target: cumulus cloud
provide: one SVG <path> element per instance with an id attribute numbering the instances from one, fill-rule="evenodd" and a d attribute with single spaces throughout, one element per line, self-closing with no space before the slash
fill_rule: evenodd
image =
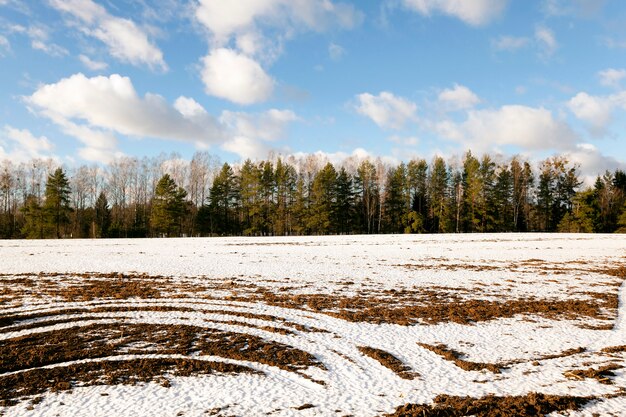
<path id="1" fill-rule="evenodd" d="M 282 138 L 289 123 L 300 120 L 295 113 L 289 110 L 272 109 L 258 114 L 225 111 L 217 118 L 211 115 L 193 98 L 181 96 L 171 105 L 160 95 L 148 93 L 142 97 L 138 95 L 130 79 L 116 74 L 89 78 L 80 73 L 51 84 L 41 86 L 31 95 L 24 99 L 32 110 L 52 120 L 63 132 L 80 140 L 84 146 L 79 152 L 82 159 L 106 162 L 119 156 L 117 134 L 140 138 L 145 137 L 189 142 L 200 148 L 206 148 L 212 145 L 223 145 L 226 149 L 236 151 L 236 144 L 247 145 L 237 154 L 248 156 L 254 147 L 265 152 L 270 146 L 267 142 Z"/>
<path id="2" fill-rule="evenodd" d="M 283 138 L 285 133 L 286 127 L 292 122 L 299 120 L 296 114 L 290 110 L 283 110 L 271 109 L 262 113 L 254 114 L 239 112 L 223 111 L 219 119 L 220 121 L 238 136 L 242 136 L 250 138 L 257 138 L 269 141 L 274 141 Z"/>
<path id="3" fill-rule="evenodd" d="M 301 119 L 291 110 L 285 110 L 271 109 L 261 113 L 252 114 L 241 112 L 224 111 L 219 118 L 220 122 L 229 133 L 230 138 L 222 145 L 222 149 L 229 151 L 238 155 L 243 159 L 258 159 L 266 157 L 272 148 L 271 142 L 275 142 L 280 139 L 284 138 L 288 125 L 293 122 Z"/>
<path id="4" fill-rule="evenodd" d="M 571 150 L 565 153 L 566 158 L 572 163 L 579 164 L 581 171 L 580 179 L 583 181 L 585 186 L 593 186 L 595 180 L 598 176 L 603 174 L 607 171 L 614 171 L 617 169 L 626 170 L 626 163 L 613 157 L 602 154 L 593 144 L 585 143 L 581 143 Z"/>
<path id="5" fill-rule="evenodd" d="M 461 85 L 455 84 L 453 88 L 444 90 L 439 94 L 438 99 L 447 109 L 456 110 L 468 109 L 473 107 L 480 102 L 479 97 L 467 87 Z"/>
<path id="6" fill-rule="evenodd" d="M 475 0 L 471 1 L 463 0 L 402 0 L 404 6 L 425 16 L 429 16 L 435 13 L 440 13 L 457 18 L 470 25 L 477 26 L 484 25 L 498 17 L 503 13 L 509 0 Z"/>
<path id="7" fill-rule="evenodd" d="M 622 69 L 616 69 L 611 68 L 598 72 L 598 76 L 601 84 L 605 86 L 616 88 L 620 88 L 621 82 L 626 76 L 626 70 Z"/>
<path id="8" fill-rule="evenodd" d="M 132 21 L 128 19 L 116 17 L 108 13 L 104 7 L 89 0 L 48 0 L 49 4 L 54 8 L 75 18 L 79 27 L 82 32 L 103 42 L 108 48 L 110 54 L 121 61 L 130 63 L 134 65 L 147 65 L 151 68 L 157 68 L 163 70 L 167 69 L 161 50 L 149 40 L 146 32 L 140 28 Z"/>
<path id="9" fill-rule="evenodd" d="M 568 149 L 576 140 L 576 135 L 565 122 L 555 119 L 551 111 L 542 107 L 536 108 L 519 105 L 507 105 L 496 109 L 474 110 L 469 111 L 466 121 L 458 123 L 449 120 L 436 123 L 436 131 L 443 136 L 451 140 L 459 142 L 474 148 L 485 148 L 485 145 L 509 145 L 531 150 L 560 149 Z"/>
<path id="10" fill-rule="evenodd" d="M 389 92 L 383 91 L 377 96 L 367 93 L 363 93 L 356 96 L 357 102 L 355 106 L 356 111 L 364 116 L 368 117 L 381 127 L 395 129 L 401 129 L 408 121 L 415 120 L 417 107 L 415 103 L 401 97 L 398 97 Z"/>
<path id="11" fill-rule="evenodd" d="M 37 137 L 32 134 L 28 129 L 19 129 L 6 125 L 0 131 L 0 159 L 9 159 L 15 162 L 26 162 L 38 158 L 44 158 L 53 157 L 50 153 L 54 147 L 51 141 L 46 136 Z"/>
<path id="12" fill-rule="evenodd" d="M 205 112 L 198 112 L 194 115 L 184 114 L 175 107 L 170 106 L 162 96 L 148 93 L 143 97 L 138 96 L 129 78 L 114 74 L 109 77 L 102 76 L 89 78 L 79 73 L 55 83 L 42 86 L 33 94 L 26 98 L 26 102 L 37 111 L 57 123 L 67 133 L 78 138 L 89 148 L 114 149 L 113 133 L 139 137 L 148 137 L 206 143 L 219 142 L 223 136 L 215 119 Z"/>
<path id="13" fill-rule="evenodd" d="M 598 134 L 604 132 L 611 120 L 613 108 L 613 104 L 611 99 L 606 97 L 598 97 L 592 96 L 584 92 L 581 92 L 568 101 L 567 105 L 571 112 L 579 119 L 589 123 Z"/>
<path id="14" fill-rule="evenodd" d="M 229 100 L 239 104 L 247 105 L 267 100 L 272 94 L 274 86 L 274 81 L 256 61 L 231 49 L 220 48 L 213 51 L 203 59 L 202 79 L 204 83 L 206 92 L 211 95 Z"/>
<path id="15" fill-rule="evenodd" d="M 497 51 L 515 51 L 525 47 L 529 44 L 529 38 L 525 37 L 502 36 L 491 40 L 491 44 L 493 49 Z"/>
<path id="16" fill-rule="evenodd" d="M 195 17 L 209 33 L 211 49 L 202 61 L 202 78 L 207 93 L 240 104 L 251 104 L 266 100 L 272 93 L 274 82 L 261 65 L 268 66 L 279 57 L 282 52 L 284 42 L 299 32 L 308 30 L 321 31 L 331 27 L 350 28 L 361 22 L 362 16 L 351 4 L 327 0 L 242 0 L 230 2 L 224 2 L 220 0 L 199 0 L 195 12 Z"/>
<path id="17" fill-rule="evenodd" d="M 79 59 L 82 64 L 89 69 L 93 71 L 99 71 L 108 68 L 108 64 L 106 62 L 96 61 L 92 60 L 92 59 L 85 55 L 81 54 L 80 56 L 79 54 Z"/>
<path id="18" fill-rule="evenodd" d="M 242 136 L 235 136 L 224 143 L 221 148 L 238 156 L 243 159 L 261 159 L 267 156 L 271 149 L 271 147 L 265 142 L 256 140 L 253 138 Z"/>
<path id="19" fill-rule="evenodd" d="M 535 39 L 541 51 L 540 54 L 543 58 L 549 58 L 555 53 L 559 46 L 553 31 L 548 28 L 544 26 L 537 26 L 535 29 Z"/>
<path id="20" fill-rule="evenodd" d="M 348 3 L 336 2 L 328 0 L 242 0 L 225 3 L 220 0 L 200 0 L 195 13 L 197 19 L 211 32 L 214 42 L 219 46 L 224 46 L 231 38 L 258 32 L 262 26 L 276 28 L 282 36 L 290 36 L 293 32 L 304 29 L 318 31 L 331 27 L 351 28 L 360 22 L 363 15 Z"/>
<path id="21" fill-rule="evenodd" d="M 585 92 L 579 93 L 567 102 L 567 106 L 572 113 L 579 119 L 589 124 L 592 133 L 597 136 L 603 135 L 606 131 L 611 121 L 614 110 L 618 108 L 626 109 L 626 91 L 622 91 L 608 96 L 592 96 Z"/>

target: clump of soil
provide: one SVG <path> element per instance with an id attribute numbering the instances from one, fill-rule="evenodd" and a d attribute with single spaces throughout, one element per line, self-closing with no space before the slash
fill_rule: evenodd
<path id="1" fill-rule="evenodd" d="M 126 324 L 94 324 L 81 327 L 75 327 L 53 331 L 32 334 L 17 338 L 0 341 L 0 373 L 10 372 L 76 360 L 102 358 L 123 354 L 172 354 L 187 355 L 191 354 L 210 355 L 263 363 L 291 371 L 305 369 L 311 366 L 324 367 L 313 355 L 287 345 L 265 340 L 257 336 L 184 325 Z"/>
<path id="2" fill-rule="evenodd" d="M 0 386 L 8 387 L 0 391 L 0 401 L 9 404 L 17 396 L 39 393 L 39 380 L 55 380 L 63 390 L 74 385 L 66 381 L 77 381 L 81 383 L 122 383 L 127 379 L 133 381 L 142 375 L 127 366 L 128 362 L 111 361 L 106 358 L 122 355 L 143 355 L 147 354 L 215 356 L 238 360 L 262 363 L 300 374 L 304 377 L 309 376 L 299 372 L 312 366 L 326 369 L 313 355 L 293 347 L 251 335 L 203 328 L 196 326 L 116 323 L 112 324 L 94 324 L 32 334 L 16 338 L 0 341 L 0 373 L 25 371 L 0 378 Z M 204 362 L 178 362 L 174 364 L 168 359 L 160 359 L 154 363 L 142 362 L 144 371 L 152 378 L 159 372 L 186 372 L 187 367 L 215 370 L 216 365 Z M 103 359 L 94 365 L 62 366 L 47 370 L 40 367 L 87 359 Z M 103 370 L 94 377 L 90 366 Z M 43 391 L 58 386 L 43 383 Z M 33 388 L 27 388 L 34 383 Z"/>
<path id="3" fill-rule="evenodd" d="M 606 347 L 601 350 L 601 351 L 605 353 L 617 353 L 626 352 L 626 345 L 621 345 L 619 346 Z"/>
<path id="4" fill-rule="evenodd" d="M 613 384 L 611 377 L 615 376 L 614 370 L 621 369 L 624 367 L 617 364 L 610 364 L 601 367 L 597 369 L 591 368 L 584 370 L 581 369 L 571 370 L 564 372 L 563 375 L 569 378 L 580 380 L 588 378 L 592 378 L 597 380 L 603 384 Z"/>
<path id="5" fill-rule="evenodd" d="M 458 417 L 465 416 L 488 417 L 507 417 L 546 416 L 551 413 L 560 411 L 577 410 L 591 400 L 591 398 L 570 396 L 555 396 L 536 393 L 531 393 L 525 396 L 511 396 L 503 397 L 489 396 L 477 399 L 475 398 L 440 395 L 435 398 L 433 405 L 408 404 L 400 407 L 392 414 L 386 415 L 390 417 Z"/>
<path id="6" fill-rule="evenodd" d="M 498 301 L 475 299 L 465 299 L 453 292 L 424 290 L 408 291 L 388 291 L 383 294 L 375 294 L 359 296 L 341 297 L 325 294 L 291 294 L 277 293 L 267 289 L 260 288 L 249 297 L 233 297 L 232 300 L 243 301 L 253 300 L 287 308 L 304 308 L 323 313 L 352 322 L 366 322 L 378 324 L 389 323 L 403 325 L 412 325 L 420 321 L 432 324 L 451 322 L 462 324 L 468 324 L 502 318 L 509 318 L 518 315 L 539 315 L 552 319 L 572 319 L 582 317 L 598 319 L 612 319 L 606 314 L 607 310 L 615 310 L 617 306 L 617 294 L 609 293 L 590 299 L 553 300 L 523 299 Z"/>
<path id="7" fill-rule="evenodd" d="M 364 354 L 378 361 L 382 365 L 396 373 L 401 378 L 411 380 L 418 378 L 420 375 L 412 370 L 409 366 L 393 355 L 383 350 L 370 347 L 359 347 L 359 350 Z"/>
<path id="8" fill-rule="evenodd" d="M 20 399 L 42 394 L 49 390 L 56 391 L 70 390 L 75 387 L 84 386 L 124 384 L 134 384 L 154 381 L 159 382 L 164 386 L 169 386 L 169 381 L 165 376 L 192 376 L 205 374 L 220 373 L 234 374 L 241 373 L 254 373 L 262 375 L 261 373 L 240 365 L 189 359 L 175 359 L 163 358 L 153 359 L 145 358 L 121 361 L 117 360 L 109 360 L 70 365 L 62 367 L 33 369 L 18 373 L 0 377 L 0 406 L 9 406 L 17 404 Z"/>
<path id="9" fill-rule="evenodd" d="M 483 363 L 467 361 L 461 358 L 465 355 L 464 354 L 455 350 L 448 348 L 445 344 L 431 345 L 422 343 L 418 343 L 418 345 L 435 353 L 441 356 L 445 359 L 452 362 L 461 369 L 468 371 L 478 371 L 486 369 L 494 373 L 501 373 L 502 368 L 505 368 L 505 365 L 494 364 L 490 363 Z"/>

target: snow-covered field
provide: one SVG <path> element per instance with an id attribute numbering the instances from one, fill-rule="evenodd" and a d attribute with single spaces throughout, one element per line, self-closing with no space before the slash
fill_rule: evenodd
<path id="1" fill-rule="evenodd" d="M 626 415 L 626 235 L 479 234 L 475 235 L 434 235 L 116 240 L 0 241 L 0 413 L 12 416 L 293 416 L 380 416 L 408 403 L 431 404 L 436 396 L 523 396 L 533 392 L 558 396 L 595 397 L 578 410 L 553 415 Z"/>

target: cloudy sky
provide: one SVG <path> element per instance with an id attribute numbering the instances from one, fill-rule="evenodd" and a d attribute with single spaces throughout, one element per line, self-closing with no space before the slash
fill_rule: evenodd
<path id="1" fill-rule="evenodd" d="M 207 150 L 225 161 L 267 157 L 269 151 L 282 154 L 321 152 L 334 156 L 371 154 L 397 160 L 424 157 L 461 155 L 466 150 L 541 159 L 558 152 L 581 164 L 588 175 L 626 165 L 626 4 L 621 0 L 229 0 L 0 0 L 0 157 L 16 161 L 52 156 L 69 165 L 109 161 L 120 155 L 149 156 L 176 151 L 187 159 L 196 150 Z"/>

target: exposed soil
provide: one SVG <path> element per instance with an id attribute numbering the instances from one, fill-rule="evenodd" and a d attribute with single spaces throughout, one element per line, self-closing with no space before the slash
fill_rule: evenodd
<path id="1" fill-rule="evenodd" d="M 617 353 L 626 352 L 626 345 L 620 345 L 622 346 L 617 346 L 607 347 L 602 349 L 602 352 L 607 353 Z"/>
<path id="2" fill-rule="evenodd" d="M 205 285 L 187 285 L 162 276 L 148 276 L 144 274 L 67 274 L 41 273 L 37 275 L 0 276 L 3 292 L 13 293 L 13 302 L 24 296 L 33 295 L 71 301 L 89 301 L 97 299 L 172 298 L 195 294 L 205 299 L 219 298 L 225 300 L 249 302 L 261 302 L 278 307 L 305 309 L 330 315 L 353 322 L 387 323 L 405 325 L 421 323 L 431 324 L 449 322 L 467 324 L 520 315 L 537 315 L 554 320 L 585 318 L 606 321 L 592 324 L 584 323 L 579 325 L 607 328 L 612 324 L 605 322 L 614 319 L 618 305 L 618 286 L 612 286 L 605 291 L 573 293 L 570 299 L 540 299 L 530 298 L 497 300 L 487 297 L 481 298 L 480 290 L 473 294 L 472 299 L 467 298 L 467 290 L 460 288 L 429 288 L 410 290 L 357 291 L 357 295 L 345 296 L 330 294 L 293 294 L 287 289 L 279 291 L 272 287 L 263 287 L 233 279 L 224 281 L 207 280 Z M 622 278 L 626 277 L 626 267 L 619 266 L 614 268 L 582 270 L 582 273 L 597 273 Z M 13 317 L 0 317 L 0 327 L 15 323 Z M 292 323 L 297 330 L 304 331 L 308 330 Z M 10 281 L 19 285 L 7 285 Z"/>
<path id="3" fill-rule="evenodd" d="M 419 373 L 413 371 L 412 368 L 390 353 L 383 350 L 370 347 L 359 347 L 359 350 L 364 354 L 378 361 L 380 364 L 396 373 L 400 378 L 412 380 L 420 377 Z"/>
<path id="4" fill-rule="evenodd" d="M 586 378 L 592 378 L 597 380 L 603 384 L 612 384 L 613 382 L 610 378 L 615 376 L 614 370 L 621 369 L 624 367 L 617 364 L 608 364 L 610 365 L 603 366 L 597 369 L 591 368 L 584 370 L 580 369 L 572 370 L 567 371 L 562 374 L 567 377 L 573 379 L 582 380 Z"/>
<path id="5" fill-rule="evenodd" d="M 568 396 L 555 396 L 536 393 L 531 393 L 525 396 L 513 396 L 503 397 L 489 396 L 477 399 L 475 398 L 440 395 L 435 398 L 433 405 L 426 405 L 408 404 L 400 407 L 392 414 L 386 415 L 390 417 L 456 417 L 465 416 L 488 417 L 512 417 L 545 416 L 553 412 L 573 410 L 578 410 L 592 399 L 591 398 Z"/>
<path id="6" fill-rule="evenodd" d="M 100 385 L 132 384 L 155 381 L 165 386 L 169 386 L 168 376 L 192 376 L 204 374 L 221 373 L 235 374 L 240 373 L 261 373 L 246 367 L 238 365 L 189 359 L 176 359 L 160 358 L 158 359 L 141 359 L 118 361 L 107 360 L 50 368 L 35 369 L 0 377 L 0 406 L 8 406 L 17 404 L 21 399 L 43 394 L 49 390 L 56 391 L 70 390 L 75 387 Z"/>
<path id="7" fill-rule="evenodd" d="M 11 372 L 31 368 L 84 359 L 92 359 L 125 354 L 171 354 L 188 355 L 193 354 L 217 356 L 233 359 L 263 363 L 291 371 L 305 369 L 311 366 L 323 367 L 313 355 L 286 345 L 262 339 L 252 335 L 181 325 L 125 324 L 96 324 L 28 335 L 22 337 L 0 341 L 0 373 Z"/>
<path id="8" fill-rule="evenodd" d="M 468 371 L 478 371 L 486 369 L 494 373 L 501 373 L 501 370 L 507 366 L 503 364 L 501 365 L 497 364 L 473 362 L 462 359 L 465 354 L 449 348 L 445 344 L 431 345 L 422 343 L 418 343 L 418 345 L 435 353 L 441 356 L 445 359 L 452 362 L 461 369 Z"/>
<path id="9" fill-rule="evenodd" d="M 33 334 L 0 342 L 0 373 L 28 370 L 22 373 L 2 377 L 0 386 L 10 387 L 15 385 L 15 389 L 4 389 L 0 399 L 6 403 L 12 401 L 15 396 L 30 395 L 27 386 L 39 379 L 50 380 L 49 373 L 53 373 L 55 381 L 74 381 L 91 384 L 104 378 L 107 384 L 115 383 L 128 371 L 126 362 L 106 361 L 107 357 L 119 355 L 133 355 L 154 354 L 215 356 L 238 360 L 262 363 L 297 373 L 312 366 L 326 369 L 313 355 L 287 345 L 262 339 L 256 336 L 184 325 L 120 324 L 95 324 Z M 157 375 L 160 368 L 169 372 L 173 365 L 167 358 L 162 367 L 159 361 L 144 364 L 146 369 L 140 367 L 139 371 L 148 373 L 151 378 Z M 63 366 L 49 370 L 34 368 L 86 359 L 104 359 L 96 365 Z M 193 369 L 214 371 L 217 365 L 182 361 L 175 363 L 177 373 L 182 364 Z M 221 372 L 241 371 L 241 368 L 224 368 L 219 365 L 217 370 Z M 99 368 L 103 362 L 106 366 L 101 367 L 104 371 L 94 376 L 91 367 Z M 43 384 L 43 390 L 50 388 L 50 384 Z M 130 378 L 136 371 L 129 371 Z M 37 386 L 31 389 L 39 393 Z M 118 365 L 123 367 L 116 371 Z"/>
<path id="10" fill-rule="evenodd" d="M 268 326 L 258 327 L 264 330 L 286 334 L 294 334 L 295 330 L 302 332 L 325 332 L 325 330 L 304 326 L 276 316 L 217 309 L 183 307 L 179 306 L 155 305 L 145 306 L 113 306 L 56 310 L 37 313 L 7 315 L 0 318 L 0 333 L 21 331 L 56 324 L 85 320 L 81 315 L 92 313 L 100 313 L 139 312 L 143 311 L 150 312 L 196 312 L 206 314 L 223 314 L 227 316 L 261 320 L 279 324 L 291 329 L 282 329 Z M 228 321 L 241 326 L 256 327 L 252 324 L 243 322 L 236 322 L 232 320 Z M 64 319 L 54 319 L 60 315 L 77 317 Z M 19 326 L 20 323 L 35 320 L 38 321 Z M 97 319 L 105 319 L 109 317 L 102 316 Z M 226 322 L 224 319 L 219 321 Z"/>

